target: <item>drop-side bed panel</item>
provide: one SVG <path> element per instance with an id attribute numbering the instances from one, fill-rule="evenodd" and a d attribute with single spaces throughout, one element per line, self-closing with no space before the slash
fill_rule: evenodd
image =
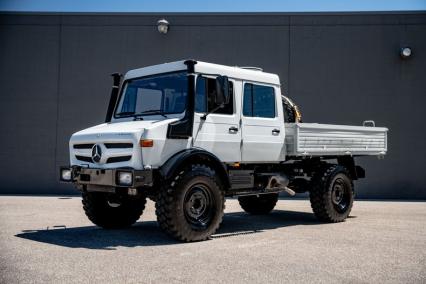
<path id="1" fill-rule="evenodd" d="M 324 124 L 310 123 L 290 123 L 285 125 L 285 129 L 286 135 L 285 139 L 286 147 L 286 154 L 289 156 L 348 155 L 384 155 L 387 150 L 387 133 L 388 129 L 383 127 L 375 127 L 353 126 Z"/>

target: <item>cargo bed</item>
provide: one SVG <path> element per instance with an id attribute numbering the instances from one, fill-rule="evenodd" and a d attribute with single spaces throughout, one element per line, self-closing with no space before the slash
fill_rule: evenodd
<path id="1" fill-rule="evenodd" d="M 387 128 L 381 127 L 351 126 L 311 123 L 289 123 L 285 125 L 285 132 L 286 156 L 323 156 L 346 155 L 354 155 L 358 156 L 367 155 L 382 155 L 386 154 L 387 148 Z"/>

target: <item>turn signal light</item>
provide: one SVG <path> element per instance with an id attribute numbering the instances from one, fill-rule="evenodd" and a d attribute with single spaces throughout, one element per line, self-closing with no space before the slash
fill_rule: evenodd
<path id="1" fill-rule="evenodd" d="M 151 139 L 141 139 L 140 142 L 140 146 L 143 147 L 153 147 L 154 141 Z"/>

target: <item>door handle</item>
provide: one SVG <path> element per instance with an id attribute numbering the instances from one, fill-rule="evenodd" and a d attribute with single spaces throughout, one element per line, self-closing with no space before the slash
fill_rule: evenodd
<path id="1" fill-rule="evenodd" d="M 230 127 L 229 129 L 229 133 L 234 134 L 238 132 L 238 128 L 236 127 Z"/>
<path id="2" fill-rule="evenodd" d="M 273 129 L 272 132 L 273 135 L 278 135 L 280 132 L 280 130 L 278 129 Z"/>

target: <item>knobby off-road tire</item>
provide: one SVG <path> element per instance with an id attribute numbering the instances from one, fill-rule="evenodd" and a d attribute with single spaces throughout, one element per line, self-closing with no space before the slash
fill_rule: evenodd
<path id="1" fill-rule="evenodd" d="M 110 194 L 97 192 L 83 192 L 82 197 L 83 208 L 87 216 L 94 224 L 107 229 L 116 229 L 129 227 L 135 223 L 141 216 L 145 207 L 146 201 L 146 197 L 132 198 L 125 196 L 120 197 L 111 196 Z"/>
<path id="2" fill-rule="evenodd" d="M 157 220 L 161 229 L 169 235 L 178 240 L 189 242 L 206 240 L 217 230 L 222 220 L 224 212 L 225 204 L 224 194 L 222 184 L 218 178 L 214 170 L 205 165 L 198 164 L 192 165 L 181 171 L 168 181 L 165 184 L 160 190 L 156 204 L 156 210 Z"/>
<path id="3" fill-rule="evenodd" d="M 312 209 L 315 215 L 319 220 L 327 222 L 343 222 L 349 215 L 353 206 L 354 196 L 354 189 L 352 180 L 348 172 L 345 167 L 338 165 L 331 165 L 319 171 L 312 179 L 312 186 L 310 192 L 310 200 Z"/>
<path id="4" fill-rule="evenodd" d="M 267 194 L 246 196 L 242 196 L 238 198 L 239 203 L 243 210 L 248 213 L 255 215 L 267 214 L 271 212 L 274 208 L 278 200 L 278 193 L 273 193 L 271 194 Z"/>

